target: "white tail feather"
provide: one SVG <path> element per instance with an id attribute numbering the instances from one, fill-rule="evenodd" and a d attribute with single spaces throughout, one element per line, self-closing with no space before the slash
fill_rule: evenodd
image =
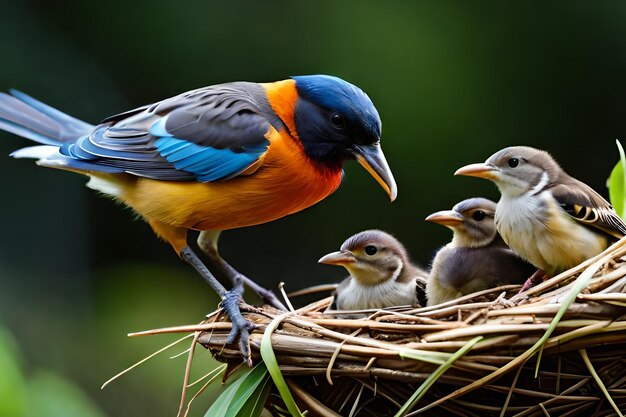
<path id="1" fill-rule="evenodd" d="M 11 156 L 19 159 L 23 158 L 38 159 L 37 164 L 43 166 L 60 169 L 64 169 L 88 175 L 90 179 L 86 185 L 90 188 L 111 196 L 118 197 L 122 194 L 122 190 L 119 184 L 105 176 L 107 174 L 99 175 L 92 174 L 84 170 L 77 169 L 68 164 L 68 160 L 70 159 L 59 153 L 59 146 L 39 145 L 19 149 L 10 154 Z"/>
<path id="2" fill-rule="evenodd" d="M 20 159 L 24 158 L 35 159 L 39 159 L 39 160 L 48 158 L 54 155 L 58 154 L 59 146 L 43 145 L 37 146 L 32 146 L 19 149 L 9 154 L 14 158 Z"/>

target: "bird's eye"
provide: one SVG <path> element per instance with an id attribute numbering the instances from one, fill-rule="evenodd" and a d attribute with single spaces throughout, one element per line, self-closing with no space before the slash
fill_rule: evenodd
<path id="1" fill-rule="evenodd" d="M 514 168 L 518 166 L 519 164 L 519 159 L 517 158 L 510 158 L 508 161 L 508 165 L 512 168 Z"/>
<path id="2" fill-rule="evenodd" d="M 371 245 L 367 245 L 364 250 L 367 255 L 371 256 L 376 254 L 378 250 L 375 246 Z"/>
<path id="3" fill-rule="evenodd" d="M 337 113 L 333 113 L 330 117 L 330 121 L 332 125 L 335 129 L 342 130 L 345 126 L 345 120 L 343 116 L 341 114 Z"/>
<path id="4" fill-rule="evenodd" d="M 482 221 L 486 216 L 485 212 L 481 210 L 477 210 L 472 214 L 472 218 L 477 221 Z"/>

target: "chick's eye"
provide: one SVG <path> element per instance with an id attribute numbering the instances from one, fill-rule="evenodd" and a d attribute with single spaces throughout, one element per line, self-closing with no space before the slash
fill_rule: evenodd
<path id="1" fill-rule="evenodd" d="M 510 158 L 508 161 L 508 165 L 512 168 L 514 168 L 518 166 L 519 164 L 519 159 L 517 158 Z"/>
<path id="2" fill-rule="evenodd" d="M 376 254 L 377 252 L 378 251 L 376 247 L 371 245 L 369 245 L 364 248 L 366 254 L 371 256 Z"/>
<path id="3" fill-rule="evenodd" d="M 477 210 L 479 211 L 475 211 L 472 215 L 472 218 L 477 221 L 482 221 L 486 216 L 485 212 L 481 210 Z"/>
<path id="4" fill-rule="evenodd" d="M 330 121 L 333 127 L 337 129 L 343 129 L 345 126 L 345 120 L 343 116 L 341 114 L 337 113 L 333 113 L 330 118 Z"/>

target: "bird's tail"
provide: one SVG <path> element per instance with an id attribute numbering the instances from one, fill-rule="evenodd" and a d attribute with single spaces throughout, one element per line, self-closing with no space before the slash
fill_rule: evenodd
<path id="1" fill-rule="evenodd" d="M 7 131 L 45 145 L 61 146 L 65 143 L 75 142 L 79 138 L 93 130 L 94 126 L 59 111 L 21 92 L 14 90 L 9 90 L 10 94 L 0 93 L 0 128 Z"/>

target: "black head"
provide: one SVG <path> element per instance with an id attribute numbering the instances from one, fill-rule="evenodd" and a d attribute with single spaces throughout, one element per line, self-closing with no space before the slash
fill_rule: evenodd
<path id="1" fill-rule="evenodd" d="M 369 97 L 359 88 L 339 78 L 325 75 L 295 76 L 296 86 L 299 96 L 294 115 L 297 132 L 301 141 L 310 157 L 327 162 L 342 163 L 345 159 L 353 158 L 354 145 L 366 146 L 376 144 L 380 141 L 381 133 L 381 121 L 377 111 Z"/>
<path id="2" fill-rule="evenodd" d="M 294 122 L 297 134 L 308 156 L 315 161 L 334 168 L 340 168 L 346 159 L 355 159 L 365 167 L 386 190 L 393 201 L 397 192 L 395 181 L 380 147 L 381 129 L 381 121 L 378 113 L 369 97 L 359 88 L 339 78 L 327 75 L 294 76 L 298 98 L 294 113 Z"/>

